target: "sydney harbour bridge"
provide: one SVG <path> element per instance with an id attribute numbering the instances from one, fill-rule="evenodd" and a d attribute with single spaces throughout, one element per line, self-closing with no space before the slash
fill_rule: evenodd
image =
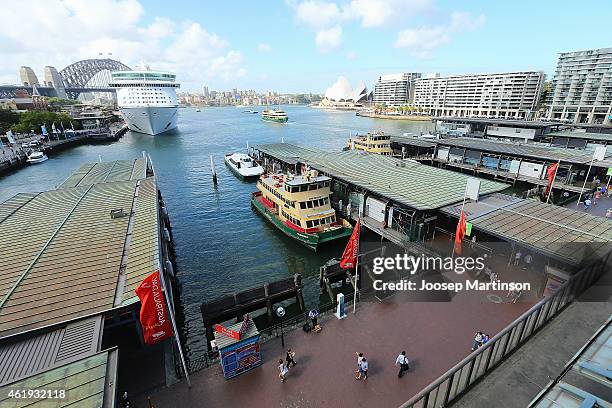
<path id="1" fill-rule="evenodd" d="M 0 85 L 0 98 L 13 98 L 23 96 L 31 96 L 37 94 L 43 96 L 54 96 L 75 99 L 82 93 L 95 92 L 116 92 L 109 85 L 111 78 L 110 73 L 114 71 L 126 71 L 132 69 L 119 61 L 108 58 L 88 59 L 79 61 L 68 66 L 58 72 L 54 67 L 46 66 L 44 70 L 44 81 L 40 83 L 32 68 L 23 66 L 19 70 L 21 85 Z"/>

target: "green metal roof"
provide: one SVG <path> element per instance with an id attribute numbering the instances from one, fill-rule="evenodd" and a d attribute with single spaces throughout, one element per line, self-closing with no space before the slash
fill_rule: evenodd
<path id="1" fill-rule="evenodd" d="M 592 153 L 580 150 L 552 147 L 527 143 L 519 143 L 495 141 L 486 139 L 466 138 L 448 138 L 437 140 L 438 146 L 445 146 L 463 148 L 517 157 L 523 157 L 552 162 L 556 162 L 560 160 L 567 163 L 582 164 L 588 164 L 592 158 Z"/>
<path id="2" fill-rule="evenodd" d="M 598 141 L 604 141 L 612 143 L 612 134 L 600 133 L 583 132 L 571 131 L 561 131 L 557 132 L 551 132 L 545 136 L 561 137 L 582 139 Z"/>
<path id="3" fill-rule="evenodd" d="M 384 197 L 418 210 L 433 210 L 462 200 L 468 176 L 463 174 L 433 167 L 413 161 L 403 161 L 392 157 L 355 151 L 329 152 L 282 143 L 256 146 L 256 150 L 291 164 L 297 160 L 305 162 L 313 168 Z M 501 191 L 509 186 L 502 183 L 481 179 L 481 195 Z"/>
<path id="4" fill-rule="evenodd" d="M 475 202 L 467 201 L 464 210 L 467 219 L 476 229 L 525 247 L 530 247 L 544 254 L 571 264 L 578 264 L 582 260 L 595 255 L 608 253 L 612 248 L 612 220 L 591 215 L 587 213 L 532 200 L 527 200 L 502 194 L 494 194 Z M 460 213 L 461 203 L 442 208 L 443 212 L 458 218 Z"/>
<path id="5" fill-rule="evenodd" d="M 67 188 L 81 186 L 86 186 L 98 183 L 122 181 L 135 180 L 146 178 L 146 173 L 147 163 L 145 158 L 141 158 L 130 160 L 119 160 L 110 162 L 92 163 L 88 163 L 83 165 L 61 184 L 58 188 Z"/>
<path id="6" fill-rule="evenodd" d="M 115 397 L 117 370 L 117 348 L 112 348 L 76 361 L 8 384 L 0 388 L 0 407 L 30 407 L 34 408 L 57 407 L 109 408 L 115 406 Z M 66 393 L 64 398 L 50 399 L 38 399 L 31 398 L 18 400 L 7 396 L 11 390 L 49 390 L 53 392 L 62 390 Z"/>
<path id="7" fill-rule="evenodd" d="M 151 273 L 157 268 L 158 244 L 157 193 L 155 178 L 151 177 L 143 180 L 111 182 L 53 190 L 37 194 L 21 194 L 0 204 L 0 226 L 0 258 L 4 267 L 0 276 L 0 338 L 18 333 L 104 312 L 137 300 L 133 290 L 137 282 L 147 273 Z M 122 208 L 124 216 L 112 218 L 110 212 Z M 124 275 L 122 266 L 124 251 L 127 258 Z M 127 230 L 131 219 L 133 227 L 131 232 Z"/>

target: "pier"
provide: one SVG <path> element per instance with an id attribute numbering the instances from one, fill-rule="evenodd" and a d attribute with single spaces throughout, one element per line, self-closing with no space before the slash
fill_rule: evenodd
<path id="1" fill-rule="evenodd" d="M 137 159 L 85 164 L 56 189 L 37 193 L 21 193 L 0 204 L 0 254 L 5 266 L 0 283 L 0 356 L 18 356 L 0 372 L 0 388 L 40 384 L 50 376 L 72 379 L 66 391 L 68 400 L 80 400 L 84 392 L 92 397 L 114 402 L 115 390 L 128 388 L 135 392 L 152 384 L 168 384 L 171 380 L 164 368 L 164 354 L 172 361 L 172 340 L 168 340 L 159 347 L 143 346 L 139 318 L 140 302 L 134 290 L 145 278 L 158 269 L 165 275 L 169 299 L 173 299 L 174 263 L 171 228 L 163 199 L 158 189 L 154 167 L 148 156 Z M 129 361 L 137 356 L 147 361 L 149 372 L 146 381 L 139 382 L 142 373 L 129 373 L 137 367 Z M 33 344 L 45 344 L 35 352 L 19 353 Z M 70 377 L 71 369 L 83 374 Z"/>
<path id="2" fill-rule="evenodd" d="M 201 309 L 202 316 L 206 333 L 208 350 L 212 351 L 210 341 L 214 339 L 214 333 L 213 326 L 217 323 L 222 323 L 232 319 L 239 321 L 243 319 L 245 314 L 265 308 L 267 312 L 268 325 L 272 325 L 276 320 L 273 308 L 274 303 L 278 303 L 290 299 L 295 298 L 301 313 L 305 311 L 304 301 L 302 293 L 302 278 L 300 274 L 296 274 L 294 277 L 268 283 L 262 286 L 250 288 L 246 290 L 221 297 L 210 302 L 202 304 Z"/>

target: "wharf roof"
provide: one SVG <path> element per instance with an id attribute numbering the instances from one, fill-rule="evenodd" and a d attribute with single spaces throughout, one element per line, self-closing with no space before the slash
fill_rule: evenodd
<path id="1" fill-rule="evenodd" d="M 437 145 L 434 141 L 423 139 L 419 139 L 418 137 L 398 136 L 391 136 L 391 142 L 402 144 L 406 144 L 419 147 L 428 148 L 433 148 Z"/>
<path id="2" fill-rule="evenodd" d="M 546 135 L 548 136 L 570 138 L 583 139 L 588 140 L 599 141 L 612 142 L 612 134 L 602 133 L 585 132 L 571 131 L 560 131 L 558 132 L 552 132 Z"/>
<path id="3" fill-rule="evenodd" d="M 58 188 L 66 188 L 82 186 L 87 186 L 92 184 L 108 182 L 135 180 L 146 178 L 147 162 L 145 158 L 140 158 L 131 160 L 119 160 L 110 162 L 92 163 L 88 163 L 83 165 L 62 183 Z"/>
<path id="4" fill-rule="evenodd" d="M 524 248 L 529 248 L 550 257 L 574 265 L 595 255 L 604 254 L 612 250 L 612 220 L 591 215 L 587 213 L 566 208 L 543 203 L 533 200 L 527 200 L 503 194 L 493 194 L 478 201 L 466 201 L 464 211 L 466 218 L 476 229 L 505 240 L 513 242 Z M 443 212 L 458 218 L 461 210 L 461 203 L 442 208 Z"/>
<path id="5" fill-rule="evenodd" d="M 89 356 L 51 369 L 8 384 L 0 388 L 0 406 L 26 406 L 34 408 L 75 406 L 87 408 L 103 408 L 115 406 L 117 371 L 117 362 L 118 354 L 117 349 L 113 348 Z M 48 390 L 65 391 L 64 398 L 52 399 L 35 399 L 31 398 L 22 400 L 23 405 L 14 403 L 14 399 L 8 398 L 9 390 Z"/>
<path id="6" fill-rule="evenodd" d="M 155 177 L 145 179 L 111 182 L 70 187 L 34 194 L 18 194 L 0 205 L 0 257 L 3 261 L 3 272 L 0 276 L 0 338 L 106 312 L 114 308 L 123 307 L 138 301 L 134 291 L 143 278 L 158 268 L 159 256 L 158 241 L 159 237 L 157 189 Z M 116 216 L 111 218 L 111 210 L 123 210 Z"/>
<path id="7" fill-rule="evenodd" d="M 9 341 L 0 345 L 0 382 L 0 386 L 50 369 L 88 356 L 98 352 L 102 337 L 102 316 L 99 315 L 74 322 L 55 330 L 31 337 Z"/>
<path id="8" fill-rule="evenodd" d="M 438 145 L 470 149 L 517 157 L 523 157 L 552 162 L 556 162 L 560 160 L 563 162 L 577 164 L 588 164 L 592 158 L 592 153 L 573 149 L 556 148 L 547 146 L 531 144 L 494 141 L 485 139 L 465 138 L 446 138 L 437 141 Z"/>
<path id="9" fill-rule="evenodd" d="M 478 124 L 486 124 L 508 126 L 528 128 L 543 128 L 551 126 L 559 126 L 565 123 L 549 121 L 550 122 L 540 121 L 517 120 L 509 119 L 481 118 L 457 117 L 441 117 L 434 119 L 438 121 L 451 122 L 471 123 Z"/>
<path id="10" fill-rule="evenodd" d="M 250 318 L 247 323 L 247 327 L 241 339 L 237 340 L 220 333 L 216 332 L 214 334 L 215 339 L 217 343 L 217 348 L 222 349 L 228 347 L 246 339 L 248 339 L 260 335 L 254 322 Z M 242 326 L 243 322 L 239 322 L 226 327 L 233 331 L 239 332 Z"/>
<path id="11" fill-rule="evenodd" d="M 345 182 L 350 183 L 386 198 L 418 210 L 433 210 L 462 200 L 466 184 L 469 176 L 463 174 L 429 166 L 413 161 L 403 161 L 392 157 L 355 151 L 326 152 L 285 143 L 255 146 L 256 150 L 288 163 L 305 162 L 313 168 Z M 487 194 L 504 190 L 508 186 L 502 183 L 481 179 L 481 194 Z"/>

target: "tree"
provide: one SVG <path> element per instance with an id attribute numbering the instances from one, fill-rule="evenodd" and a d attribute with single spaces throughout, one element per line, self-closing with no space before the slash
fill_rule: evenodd
<path id="1" fill-rule="evenodd" d="M 19 114 L 10 110 L 6 109 L 0 109 L 0 133 L 3 134 L 7 132 L 13 126 L 19 122 Z"/>
<path id="2" fill-rule="evenodd" d="M 37 133 L 41 133 L 41 126 L 46 124 L 48 131 L 51 131 L 51 126 L 54 122 L 59 129 L 61 123 L 63 123 L 64 127 L 70 127 L 72 119 L 69 115 L 62 113 L 36 111 L 30 111 L 19 114 L 19 122 L 11 127 L 13 131 L 19 133 L 27 133 L 33 130 Z"/>

